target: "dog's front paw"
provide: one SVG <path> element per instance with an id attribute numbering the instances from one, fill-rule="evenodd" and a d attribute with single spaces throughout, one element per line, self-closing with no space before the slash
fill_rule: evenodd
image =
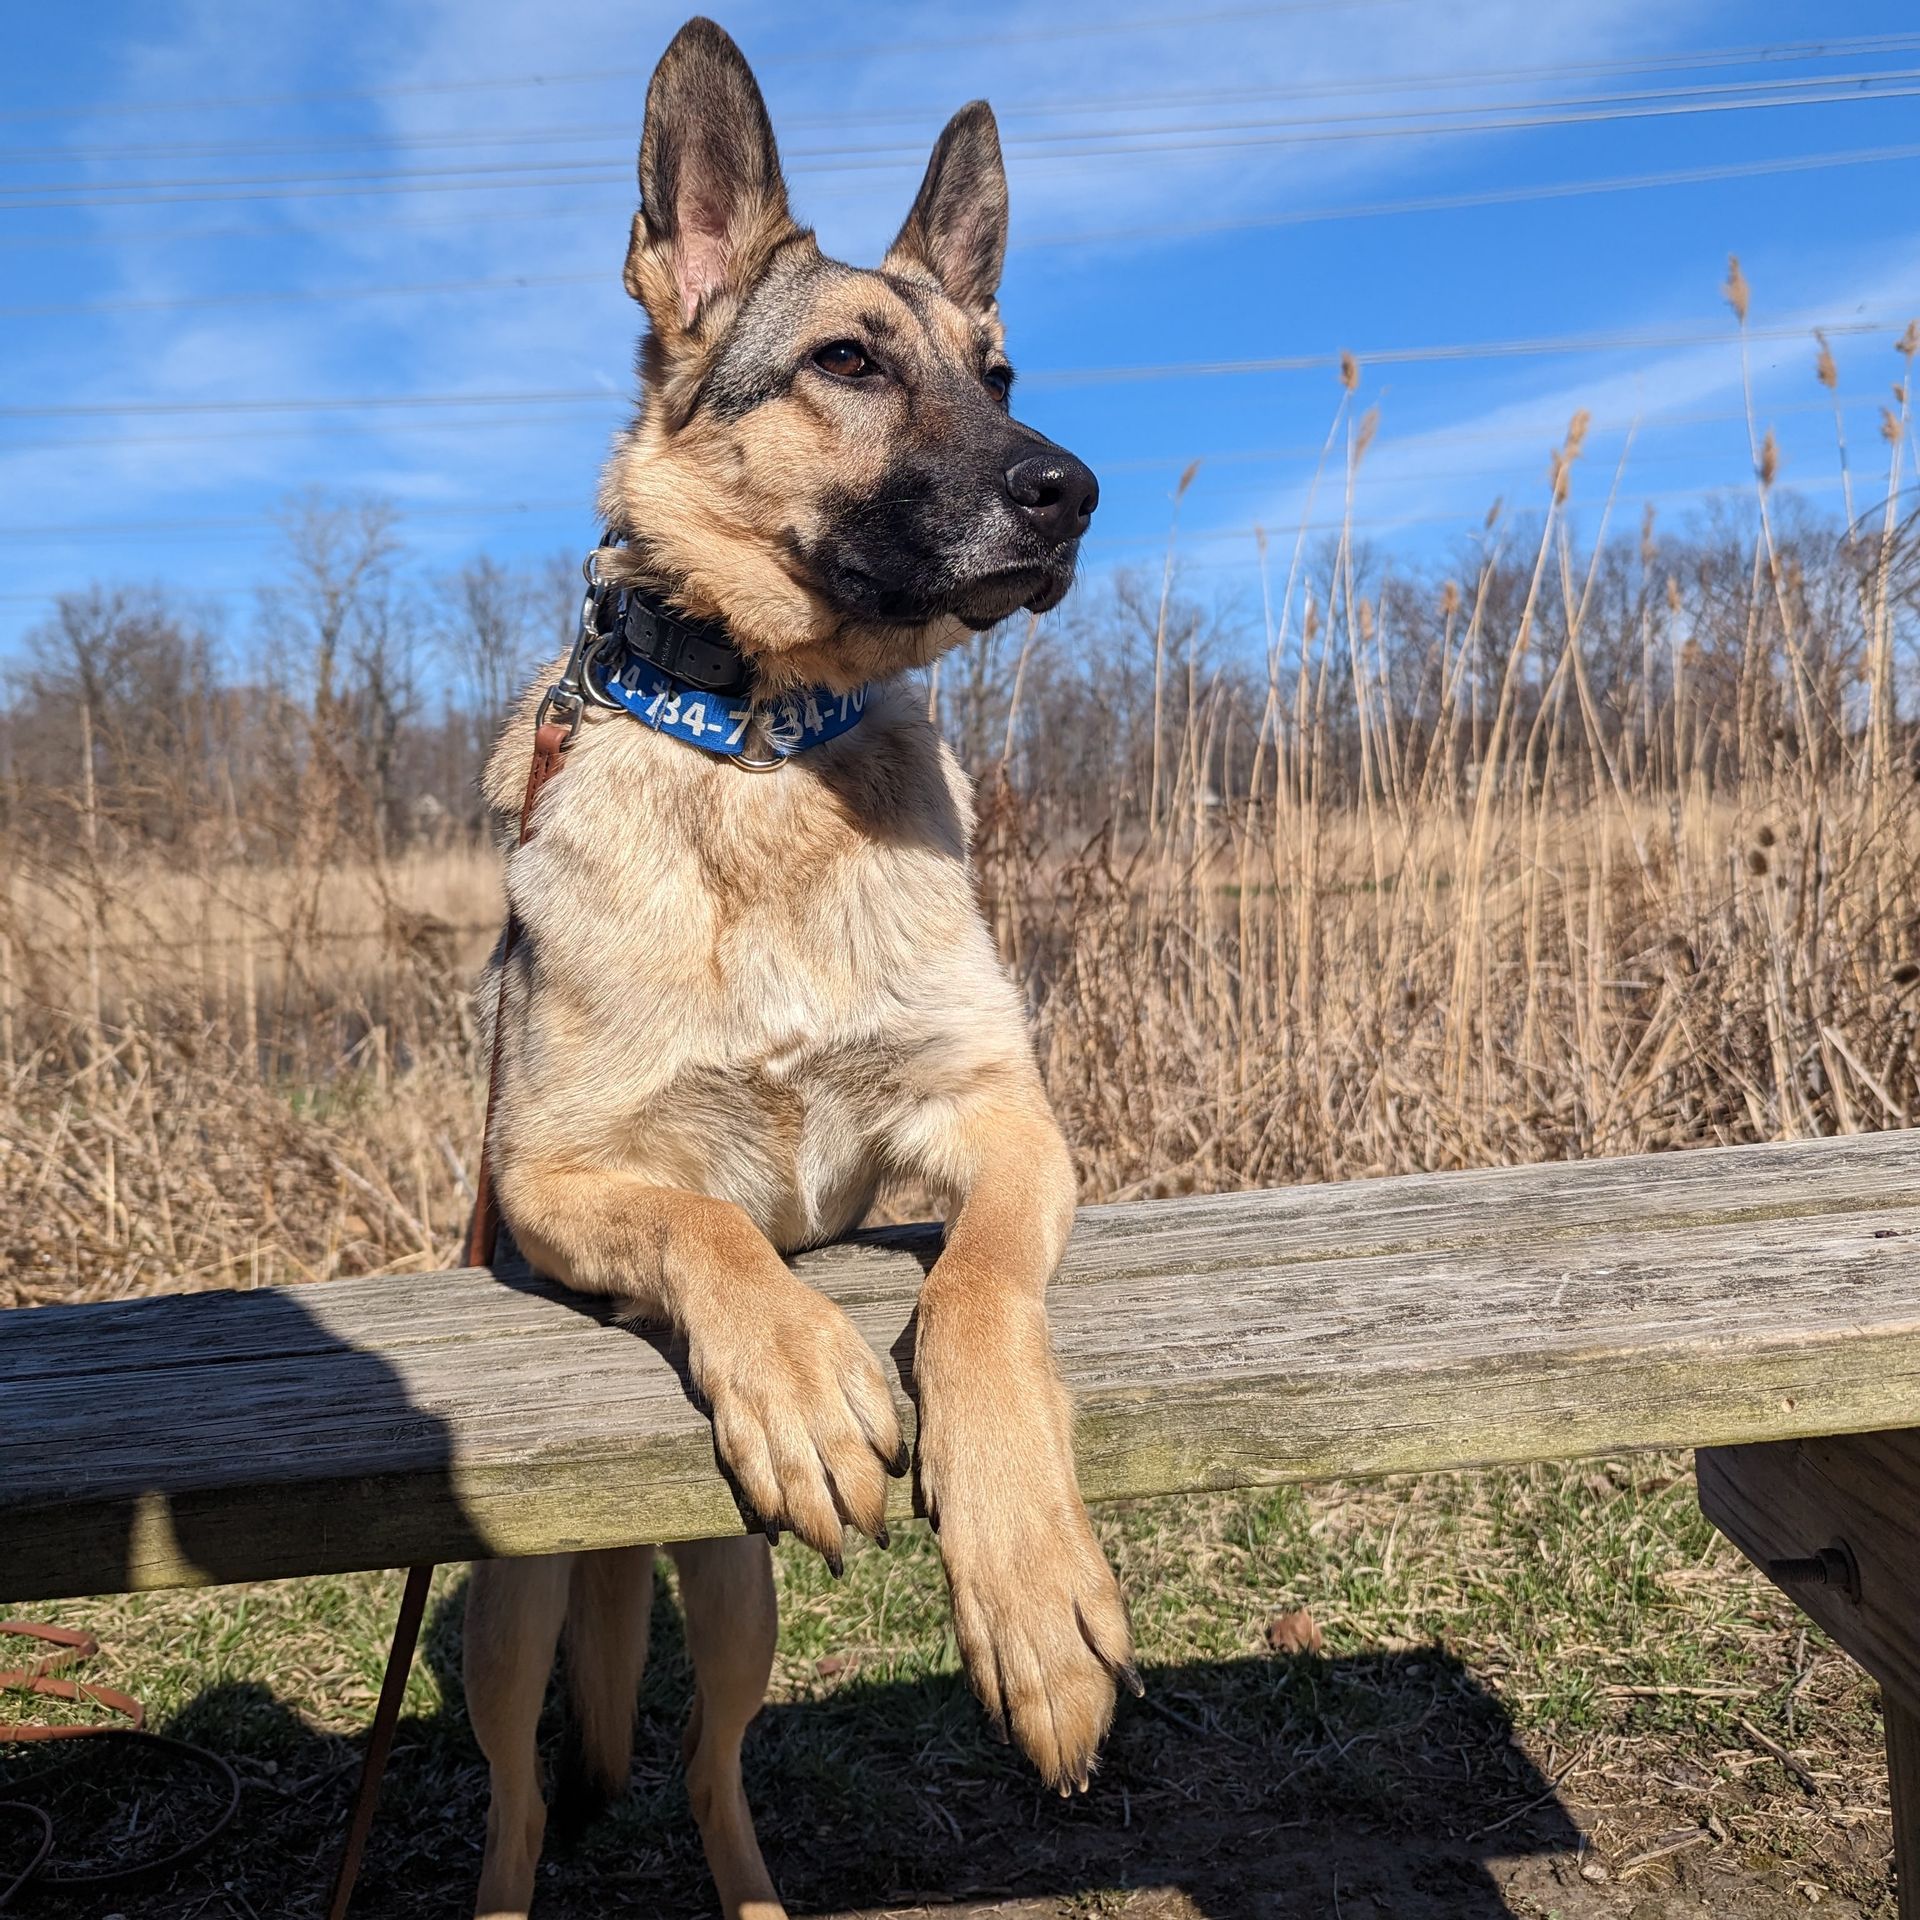
<path id="1" fill-rule="evenodd" d="M 1074 1478 L 1070 1449 L 1056 1421 L 1000 1423 L 993 1432 L 967 1421 L 950 1426 L 925 1413 L 920 1458 L 923 1496 L 938 1533 L 952 1598 L 957 1643 L 971 1683 L 993 1720 L 1011 1735 L 1049 1784 L 1065 1794 L 1074 1786 L 1084 1790 L 1113 1715 L 1117 1678 L 1139 1691 L 1125 1603 L 1093 1533 Z"/>
<path id="2" fill-rule="evenodd" d="M 886 1544 L 885 1511 L 887 1474 L 904 1472 L 905 1462 L 897 1418 L 879 1361 L 837 1305 L 784 1273 L 757 1301 L 753 1313 L 714 1327 L 689 1329 L 689 1362 L 695 1384 L 711 1410 L 717 1448 L 741 1495 L 771 1532 L 785 1526 L 820 1551 L 838 1575 L 844 1523 Z"/>

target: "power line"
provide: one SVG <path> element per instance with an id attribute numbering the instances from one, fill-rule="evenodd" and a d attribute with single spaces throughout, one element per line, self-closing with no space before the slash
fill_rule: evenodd
<path id="1" fill-rule="evenodd" d="M 1702 166 L 1588 180 L 1536 183 L 1381 201 L 1291 209 L 1264 214 L 1030 235 L 1015 232 L 1011 251 L 1154 239 L 1195 237 L 1340 220 L 1383 217 L 1514 204 L 1905 161 L 1920 158 L 1920 146 L 1896 145 Z M 291 235 L 258 225 L 228 225 L 105 233 L 0 237 L 0 249 L 59 247 L 136 248 L 238 238 L 311 237 L 312 231 L 349 223 L 357 234 L 374 227 L 390 230 L 510 223 L 536 219 L 556 225 L 572 219 L 605 222 L 599 207 L 567 209 L 484 209 L 432 216 L 355 215 L 350 222 L 322 222 Z M 85 311 L 136 310 L 144 303 L 100 303 L 0 309 L 5 318 Z M 531 284 L 517 277 L 456 283 L 461 291 Z M 179 304 L 215 304 L 252 295 L 183 296 Z M 374 289 L 340 289 L 341 297 L 358 297 L 361 292 L 401 293 L 399 285 Z M 579 283 L 609 278 L 602 274 L 582 274 Z"/>
<path id="2" fill-rule="evenodd" d="M 565 286 L 601 285 L 612 291 L 620 282 L 610 270 L 549 275 L 524 275 L 332 288 L 241 290 L 211 294 L 0 307 L 0 320 L 164 311 L 192 308 L 319 303 L 365 299 L 432 296 L 484 292 L 539 290 Z"/>
<path id="3" fill-rule="evenodd" d="M 1345 220 L 1456 210 L 1691 185 L 1920 159 L 1920 144 L 1663 170 L 1657 173 L 1565 182 L 1540 183 L 1378 202 L 1304 208 L 1212 221 L 1184 221 L 1015 238 L 1013 250 L 1108 244 L 1149 239 L 1177 239 Z M 610 290 L 617 284 L 610 270 L 547 275 L 519 275 L 314 289 L 237 290 L 221 293 L 0 307 L 0 319 L 48 318 L 283 303 L 304 303 L 545 289 L 564 286 L 603 285 Z"/>
<path id="4" fill-rule="evenodd" d="M 1393 106 L 1274 120 L 1194 124 L 1163 128 L 1114 129 L 1115 135 L 1306 127 L 1497 114 L 1545 112 L 1590 107 L 1634 106 L 1669 101 L 1679 103 L 1759 95 L 1771 91 L 1777 98 L 1767 101 L 1736 100 L 1733 104 L 1783 104 L 1816 89 L 1847 89 L 1847 98 L 1881 83 L 1920 79 L 1920 68 L 1890 68 L 1851 73 L 1763 79 L 1728 80 L 1580 95 L 1555 94 L 1545 99 L 1514 101 L 1474 101 L 1419 107 Z M 1084 130 L 1066 130 L 1013 135 L 1014 144 L 1090 137 Z"/>
<path id="5" fill-rule="evenodd" d="M 1739 99 L 1707 98 L 1550 112 L 1479 107 L 1460 109 L 1495 116 L 1408 126 L 1330 126 L 1314 120 L 1193 123 L 1173 128 L 1029 135 L 1007 142 L 1017 159 L 1071 161 L 1143 156 L 1177 157 L 1284 146 L 1525 131 L 1620 121 L 1830 105 L 1856 106 L 1920 96 L 1920 84 Z M 610 171 L 598 160 L 557 160 L 253 177 L 191 176 L 170 180 L 3 189 L 0 211 L 20 211 L 461 192 L 493 192 L 627 184 L 629 170 Z M 835 173 L 887 170 L 920 163 L 922 148 L 917 144 L 801 149 L 787 171 Z"/>
<path id="6" fill-rule="evenodd" d="M 41 541 L 110 537 L 121 533 L 218 536 L 283 525 L 282 516 L 273 511 L 229 514 L 193 515 L 141 521 L 114 520 L 0 527 L 0 540 Z M 584 502 L 578 498 L 564 501 L 504 502 L 428 502 L 398 505 L 399 517 L 484 521 L 496 518 L 527 518 L 561 514 L 580 515 Z M 1393 475 L 1389 484 L 1404 485 L 1482 480 L 1500 469 L 1484 465 L 1465 467 L 1419 467 Z M 1641 457 L 1643 464 L 1671 465 L 1699 457 L 1684 451 Z M 1322 444 L 1308 443 L 1284 451 L 1284 458 L 1309 461 L 1322 452 Z M 1543 462 L 1548 434 L 1538 429 L 1526 437 L 1540 446 Z M 1256 481 L 1227 489 L 1231 493 L 1272 484 Z M 1108 474 L 1126 470 L 1126 463 L 1104 464 Z M 1228 464 L 1234 456 L 1214 456 L 1216 464 Z M 1100 546 L 1103 537 L 1090 535 L 1088 545 Z M 1161 462 L 1160 470 L 1170 470 L 1171 463 Z"/>
<path id="7" fill-rule="evenodd" d="M 1903 145 L 1661 170 L 1653 173 L 1561 182 L 1546 182 L 1337 206 L 1293 209 L 1215 221 L 1189 221 L 1026 238 L 1014 241 L 1014 248 L 1075 245 L 1158 238 L 1180 238 L 1344 220 L 1398 216 L 1659 189 L 1920 159 L 1920 145 Z"/>
<path id="8" fill-rule="evenodd" d="M 1896 53 L 1920 50 L 1920 32 L 1869 37 L 1846 43 L 1795 43 L 1700 51 L 1663 57 L 1570 62 L 1544 67 L 1482 69 L 1244 88 L 1211 87 L 1152 94 L 1060 97 L 993 102 L 998 118 L 1172 111 L 1179 106 L 1434 91 L 1474 85 L 1511 85 L 1539 79 L 1564 83 L 1570 76 L 1624 77 L 1747 64 L 1787 64 L 1849 52 Z M 127 144 L 82 148 L 57 144 L 0 150 L 0 162 L 82 164 L 114 159 L 250 157 L 375 147 L 403 151 L 634 139 L 638 126 L 629 120 L 606 125 L 478 130 L 468 127 L 398 135 L 375 129 L 269 140 Z M 779 115 L 779 130 L 896 125 L 943 117 L 951 104 L 930 103 L 857 113 Z M 1763 90 L 1768 87 L 1832 86 L 1897 76 L 1897 72 L 1876 71 L 1709 84 L 1708 90 Z M 1544 105 L 1595 104 L 1557 95 Z M 1691 90 L 1661 88 L 1640 98 Z"/>
<path id="9" fill-rule="evenodd" d="M 1410 526 L 1460 524 L 1462 515 L 1458 510 L 1420 514 L 1361 516 L 1302 523 L 1255 523 L 1181 533 L 1181 538 L 1202 545 L 1292 534 L 1303 526 L 1306 532 L 1391 531 Z M 1676 488 L 1640 489 L 1622 484 L 1613 504 L 1622 509 L 1662 501 L 1751 495 L 1756 482 L 1748 480 Z M 1839 475 L 1816 477 L 1804 483 L 1779 483 L 1776 493 L 1824 494 L 1841 492 L 1846 484 Z M 1582 507 L 1599 508 L 1612 492 L 1610 479 L 1602 477 L 1603 483 L 1591 498 L 1573 498 L 1560 509 L 1562 515 Z M 1166 536 L 1129 539 L 1127 546 L 1164 549 Z M 1545 509 L 1546 487 L 1538 503 L 1521 503 L 1524 510 Z M 1860 508 L 1863 515 L 1875 512 L 1884 501 Z M 1425 473 L 1423 480 L 1450 477 Z M 1481 473 L 1461 477 L 1482 479 Z"/>
<path id="10" fill-rule="evenodd" d="M 252 413 L 463 407 L 485 408 L 516 405 L 632 404 L 629 397 L 612 389 L 588 388 L 502 393 L 385 394 L 353 397 L 331 396 L 220 401 L 66 403 L 0 406 L 0 418 Z"/>
<path id="11" fill-rule="evenodd" d="M 224 444 L 276 439 L 380 436 L 383 440 L 438 437 L 465 432 L 499 433 L 503 428 L 544 425 L 538 415 L 515 420 L 455 419 L 426 424 L 306 423 L 300 425 L 129 435 L 74 436 L 37 440 L 0 440 L 0 456 L 29 451 L 117 450 L 139 446 Z M 1094 458 L 1100 473 L 1179 471 L 1194 460 L 1210 466 L 1310 458 L 1321 452 L 1322 442 L 1314 441 L 1289 446 L 1210 450 L 1118 459 Z M 1590 440 L 1632 430 L 1643 434 L 1668 429 L 1744 422 L 1750 417 L 1745 407 L 1595 420 L 1589 427 Z M 1763 410 L 1767 419 L 1883 404 L 1878 392 L 1850 394 L 1776 405 Z M 1445 443 L 1524 443 L 1539 440 L 1539 429 L 1449 430 Z"/>
<path id="12" fill-rule="evenodd" d="M 384 439 L 439 436 L 463 432 L 499 432 L 503 426 L 535 426 L 543 424 L 537 415 L 520 420 L 458 419 L 426 424 L 369 425 L 347 422 L 259 428 L 131 435 L 75 436 L 30 441 L 0 440 L 0 455 L 29 451 L 63 451 L 161 445 L 203 445 L 291 438 L 354 437 L 377 433 Z M 1320 441 L 1282 447 L 1187 451 L 1162 455 L 1096 460 L 1101 472 L 1177 472 L 1194 460 L 1210 465 L 1310 457 L 1320 451 Z M 1641 432 L 1746 421 L 1746 408 L 1637 416 L 1592 422 L 1589 438 L 1633 430 Z M 1858 393 L 1772 406 L 1765 410 L 1767 419 L 1882 404 L 1879 393 Z M 1528 442 L 1539 437 L 1536 427 L 1455 431 L 1447 433 L 1446 442 Z"/>
<path id="13" fill-rule="evenodd" d="M 1566 354 L 1571 355 L 1642 349 L 1665 350 L 1755 342 L 1808 339 L 1815 330 L 1835 336 L 1892 332 L 1884 322 L 1813 322 L 1806 326 L 1748 327 L 1742 332 L 1706 331 L 1541 337 L 1495 342 L 1380 349 L 1354 355 L 1363 367 Z M 1338 366 L 1339 355 L 1316 354 L 1247 359 L 1044 371 L 1023 376 L 1025 385 L 1082 385 L 1304 371 Z"/>
<path id="14" fill-rule="evenodd" d="M 857 52 L 868 59 L 1124 36 L 1129 33 L 1180 30 L 1274 18 L 1414 4 L 1416 0 L 1281 0 L 1280 4 L 1118 20 L 911 41 L 862 43 Z M 604 67 L 551 74 L 521 74 L 454 80 L 386 84 L 375 87 L 190 100 L 114 101 L 110 106 L 115 115 L 137 112 L 209 112 L 407 96 L 550 87 L 649 78 L 652 67 Z M 848 49 L 839 43 L 826 48 L 756 54 L 752 64 L 760 69 L 847 61 Z M 101 111 L 99 105 L 0 111 L 0 122 L 84 118 Z"/>
<path id="15" fill-rule="evenodd" d="M 63 540 L 71 538 L 96 538 L 117 532 L 148 534 L 229 534 L 282 525 L 281 517 L 273 512 L 229 515 L 190 516 L 144 521 L 110 521 L 0 527 L 0 540 Z M 509 519 L 562 514 L 590 518 L 590 497 L 583 495 L 572 500 L 543 502 L 437 503 L 408 504 L 401 508 L 402 517 L 465 520 Z"/>
<path id="16" fill-rule="evenodd" d="M 1894 331 L 1888 322 L 1834 318 L 1773 327 L 1546 336 L 1500 341 L 1374 348 L 1354 355 L 1363 366 L 1392 365 L 1734 345 L 1741 342 L 1805 341 L 1816 329 L 1833 337 L 1858 336 Z M 560 389 L 507 393 L 443 393 L 189 401 L 56 402 L 0 405 L 0 418 L 130 417 L 134 416 L 481 407 L 630 402 L 627 395 L 599 389 Z M 1035 370 L 1022 375 L 1024 385 L 1066 386 L 1336 369 L 1344 358 L 1338 351 L 1243 359 Z"/>
<path id="17" fill-rule="evenodd" d="M 1200 547 L 1292 532 L 1389 531 L 1408 526 L 1460 524 L 1464 516 L 1457 510 L 1419 514 L 1387 514 L 1304 522 L 1258 522 L 1182 532 L 1181 541 Z M 217 534 L 248 534 L 281 524 L 272 515 L 189 521 L 128 522 L 123 520 L 24 530 L 0 529 L 0 539 L 28 537 L 93 541 L 103 536 L 200 531 Z M 403 509 L 402 516 L 482 521 L 492 518 L 530 518 L 566 514 L 576 516 L 584 530 L 596 524 L 582 501 L 499 504 L 483 506 L 426 506 Z M 1644 489 L 1621 486 L 1615 505 L 1630 506 L 1666 500 L 1715 498 L 1748 493 L 1755 483 L 1751 479 L 1678 488 Z M 1082 546 L 1108 553 L 1130 550 L 1161 551 L 1167 542 L 1164 531 L 1134 536 L 1088 536 Z M 1806 482 L 1780 483 L 1780 493 L 1833 493 L 1844 487 L 1840 476 L 1816 477 Z M 1483 481 L 1489 478 L 1483 469 L 1460 473 L 1424 472 L 1410 477 L 1424 483 L 1449 479 Z M 0 601 L 35 601 L 53 595 L 29 590 L 0 594 Z M 1613 490 L 1609 481 L 1591 498 L 1568 504 L 1598 507 Z M 256 591 L 257 583 L 231 591 Z M 1875 512 L 1878 502 L 1862 511 Z"/>
<path id="18" fill-rule="evenodd" d="M 1772 91 L 1776 99 L 1741 104 L 1784 104 L 1815 88 L 1848 100 L 1887 82 L 1920 80 L 1920 68 L 1898 68 L 1795 78 L 1727 81 L 1521 101 L 1473 101 L 1426 107 L 1394 107 L 1247 121 L 1211 119 L 1164 126 L 1120 126 L 1109 129 L 1060 129 L 1007 136 L 1010 147 L 1102 138 L 1141 138 L 1254 130 L 1270 131 L 1493 114 L 1521 114 L 1596 107 L 1633 106 L 1665 101 L 1680 103 Z M 611 162 L 604 158 L 505 161 L 408 170 L 384 167 L 349 173 L 272 175 L 253 179 L 223 175 L 154 180 L 0 183 L 0 190 L 61 195 L 94 191 L 226 185 L 245 186 L 450 175 L 464 172 L 575 171 Z M 1141 98 L 1113 104 L 1086 102 L 1028 109 L 1037 112 L 1166 112 L 1184 104 L 1313 97 L 1312 90 L 1258 89 Z M 580 142 L 604 137 L 631 140 L 631 127 L 566 129 L 527 134 L 403 137 L 374 143 L 395 148 L 467 145 L 496 146 L 523 140 Z M 793 149 L 794 159 L 921 153 L 918 139 L 863 146 Z M 900 116 L 836 116 L 814 122 L 837 130 L 850 125 L 892 122 Z M 194 150 L 169 147 L 151 150 L 163 158 Z"/>
<path id="19" fill-rule="evenodd" d="M 393 84 L 368 88 L 181 100 L 113 101 L 113 114 L 228 111 L 393 97 L 524 90 L 645 78 L 651 69 L 643 67 L 600 67 L 572 72 L 497 75 L 458 80 Z M 1411 3 L 1407 0 L 1297 0 L 1292 4 L 1083 24 L 1062 28 L 865 45 L 858 52 L 870 58 L 1063 41 L 1216 25 Z M 1788 62 L 1905 50 L 1915 37 L 1896 33 L 1839 37 L 1677 53 L 1665 58 L 1564 63 L 1553 68 L 1506 69 L 1508 75 L 1546 78 L 1563 72 L 1676 71 L 1704 65 Z M 753 65 L 762 69 L 846 59 L 845 48 L 758 54 Z M 88 118 L 103 110 L 91 105 L 0 112 L 0 123 Z"/>

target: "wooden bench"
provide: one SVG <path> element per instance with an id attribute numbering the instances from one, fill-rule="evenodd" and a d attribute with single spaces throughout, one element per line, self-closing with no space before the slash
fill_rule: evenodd
<path id="1" fill-rule="evenodd" d="M 1899 1134 L 1089 1208 L 1083 1213 L 1051 1300 L 1057 1347 L 1076 1400 L 1080 1475 L 1092 1500 L 1566 1458 L 1640 1448 L 1697 1447 L 1704 1510 L 1874 1676 L 1884 1690 L 1903 1916 L 1920 1913 L 1920 1136 Z M 709 1536 L 743 1525 L 666 1343 L 529 1276 L 464 1271 L 0 1313 L 0 1595 L 6 1602 Z M 894 1362 L 903 1414 L 912 1304 L 938 1235 L 910 1228 L 810 1254 L 796 1263 Z"/>

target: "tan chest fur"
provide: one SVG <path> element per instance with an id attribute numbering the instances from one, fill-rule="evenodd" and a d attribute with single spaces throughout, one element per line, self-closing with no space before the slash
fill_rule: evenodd
<path id="1" fill-rule="evenodd" d="M 734 1201 L 783 1250 L 830 1237 L 856 1223 L 886 1179 L 923 1172 L 944 1110 L 1027 1058 L 1020 1009 L 975 906 L 966 850 L 972 823 L 968 785 L 906 686 L 879 688 L 862 726 L 774 773 L 751 774 L 613 714 L 591 719 L 538 803 L 534 838 L 508 855 L 508 894 L 521 934 L 507 972 L 497 1156 L 623 1169 L 657 1183 Z M 507 730 L 488 770 L 489 798 L 516 821 L 530 752 L 531 716 L 523 712 Z M 490 971 L 480 1002 L 490 1012 L 495 975 Z"/>

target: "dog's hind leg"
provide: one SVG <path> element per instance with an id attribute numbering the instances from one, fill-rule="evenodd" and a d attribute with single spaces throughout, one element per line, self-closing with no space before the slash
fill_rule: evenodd
<path id="1" fill-rule="evenodd" d="M 741 1737 L 763 1702 L 775 1648 L 776 1608 L 770 1548 L 762 1536 L 679 1544 L 670 1549 L 679 1571 L 687 1642 L 696 1677 L 695 1699 L 683 1740 L 689 1795 L 726 1920 L 784 1920 L 784 1912 L 761 1855 L 741 1782 Z"/>
<path id="2" fill-rule="evenodd" d="M 646 1661 L 653 1586 L 654 1547 L 645 1545 L 579 1554 L 574 1560 L 564 1634 L 564 1657 L 569 1705 L 568 1728 L 552 1799 L 555 1826 L 574 1833 L 624 1792 L 629 1778 L 637 1696 Z"/>
<path id="3" fill-rule="evenodd" d="M 491 1773 L 484 1860 L 476 1910 L 482 1920 L 524 1920 L 531 1901 L 546 1819 L 539 1778 L 536 1732 L 569 1596 L 572 1555 L 556 1555 L 475 1564 L 470 1577 L 464 1636 L 464 1679 L 470 1721 Z"/>

